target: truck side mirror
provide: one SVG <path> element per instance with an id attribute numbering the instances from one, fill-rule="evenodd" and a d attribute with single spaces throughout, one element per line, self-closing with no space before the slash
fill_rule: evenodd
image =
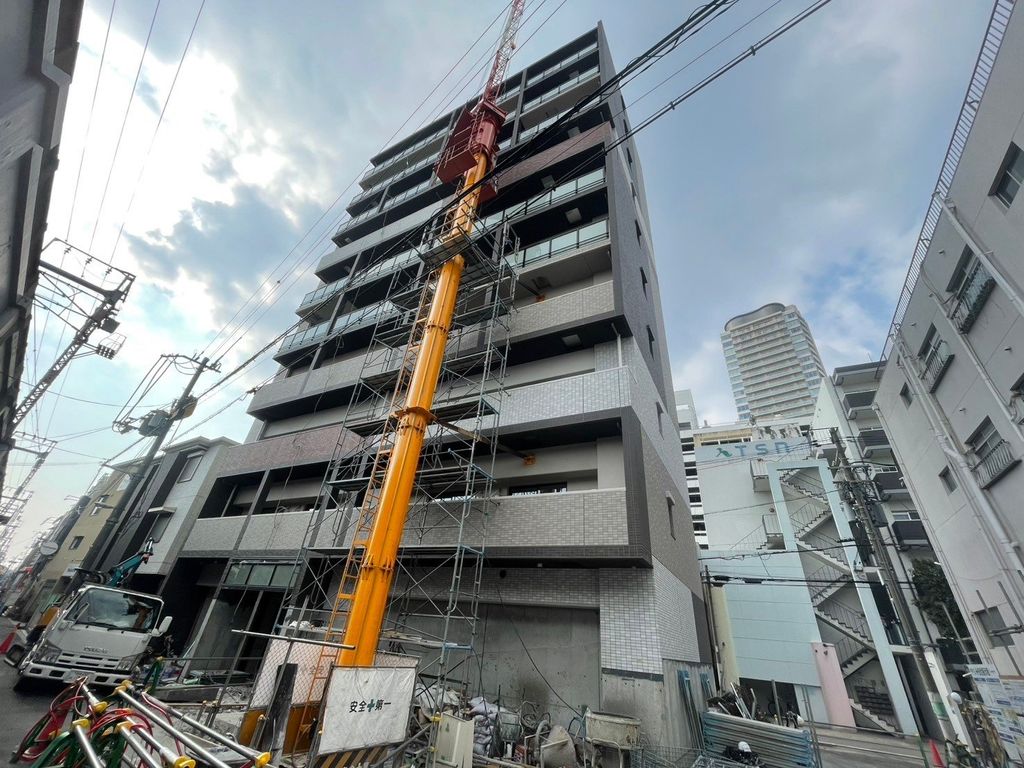
<path id="1" fill-rule="evenodd" d="M 173 617 L 171 616 L 165 616 L 162 620 L 153 634 L 158 637 L 164 635 L 167 631 L 172 623 Z"/>

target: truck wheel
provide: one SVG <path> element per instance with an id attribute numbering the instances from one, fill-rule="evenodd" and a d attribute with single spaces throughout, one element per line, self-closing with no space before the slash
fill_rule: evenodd
<path id="1" fill-rule="evenodd" d="M 26 693 L 34 691 L 34 685 L 35 681 L 30 677 L 20 674 L 16 681 L 12 687 L 12 690 L 21 693 Z"/>

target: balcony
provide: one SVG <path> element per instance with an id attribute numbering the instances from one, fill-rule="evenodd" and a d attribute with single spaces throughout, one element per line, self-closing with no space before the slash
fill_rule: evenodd
<path id="1" fill-rule="evenodd" d="M 873 480 L 881 498 L 885 500 L 893 496 L 902 496 L 910 493 L 904 482 L 902 474 L 899 470 L 890 470 L 875 472 Z"/>
<path id="2" fill-rule="evenodd" d="M 560 95 L 569 91 L 581 84 L 598 77 L 599 73 L 599 67 L 595 65 L 594 67 L 570 79 L 559 86 L 544 93 L 536 97 L 525 103 L 522 108 L 522 113 L 525 113 L 548 102 L 553 100 Z"/>
<path id="3" fill-rule="evenodd" d="M 564 233 L 548 240 L 533 244 L 509 257 L 509 262 L 513 267 L 520 269 L 541 261 L 558 257 L 609 240 L 609 225 L 607 219 L 602 219 L 575 230 Z"/>
<path id="4" fill-rule="evenodd" d="M 549 75 L 563 69 L 597 50 L 597 42 L 595 41 L 567 59 L 564 59 L 540 72 L 530 75 L 525 83 L 527 88 L 535 84 Z"/>
<path id="5" fill-rule="evenodd" d="M 313 346 L 338 335 L 372 325 L 382 318 L 399 313 L 399 309 L 390 302 L 386 301 L 356 310 L 333 321 L 324 322 L 299 331 L 286 337 L 277 352 L 275 358 Z"/>
<path id="6" fill-rule="evenodd" d="M 441 150 L 440 142 L 447 137 L 448 126 L 444 125 L 441 129 L 417 142 L 381 164 L 370 169 L 363 177 L 360 183 L 369 187 L 378 185 L 404 163 L 408 166 L 420 164 L 422 159 L 421 154 L 427 148 L 436 143 L 437 147 L 433 153 L 435 157 Z"/>
<path id="7" fill-rule="evenodd" d="M 874 402 L 875 390 L 864 392 L 854 392 L 845 394 L 843 398 L 843 404 L 848 418 L 855 419 L 859 413 L 869 410 Z"/>
<path id="8" fill-rule="evenodd" d="M 995 286 L 995 281 L 979 261 L 977 262 L 965 279 L 963 284 L 957 295 L 957 299 L 951 314 L 951 318 L 960 332 L 964 334 L 968 333 L 972 327 Z"/>
<path id="9" fill-rule="evenodd" d="M 605 178 L 605 168 L 598 169 L 556 187 L 540 196 L 528 200 L 503 211 L 497 212 L 481 219 L 480 222 L 483 227 L 488 229 L 504 219 L 512 220 L 551 206 L 582 193 L 603 186 Z"/>
<path id="10" fill-rule="evenodd" d="M 889 450 L 891 446 L 889 439 L 884 430 L 880 429 L 866 429 L 860 431 L 856 439 L 864 457 L 868 457 L 878 451 Z"/>
<path id="11" fill-rule="evenodd" d="M 989 488 L 1020 463 L 1021 460 L 1013 455 L 1012 446 L 1005 440 L 1000 440 L 979 457 L 973 469 L 978 478 L 979 483 L 983 489 Z"/>
<path id="12" fill-rule="evenodd" d="M 954 356 L 949 350 L 949 344 L 941 339 L 928 351 L 923 361 L 923 370 L 921 376 L 922 380 L 927 384 L 930 393 L 934 393 L 937 389 L 953 361 Z"/>

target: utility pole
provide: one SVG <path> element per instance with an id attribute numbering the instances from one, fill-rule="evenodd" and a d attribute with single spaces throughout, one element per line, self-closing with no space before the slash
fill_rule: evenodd
<path id="1" fill-rule="evenodd" d="M 892 602 L 910 645 L 920 676 L 924 682 L 931 703 L 941 700 L 941 696 L 932 677 L 910 606 L 899 583 L 899 579 L 888 548 L 872 518 L 861 480 L 855 474 L 847 455 L 845 443 L 837 427 L 830 430 L 830 437 L 837 452 L 837 472 L 849 492 L 848 499 L 856 518 L 860 523 L 870 542 L 875 561 L 883 573 Z M 950 736 L 939 719 L 944 738 Z"/>
<path id="2" fill-rule="evenodd" d="M 127 486 L 106 521 L 82 563 L 80 573 L 98 568 L 109 554 L 126 520 L 125 512 L 139 489 L 174 423 L 189 415 L 195 404 L 191 394 L 201 374 L 208 370 L 220 371 L 220 364 L 210 364 L 207 356 L 201 360 L 181 355 L 166 355 L 170 357 L 195 364 L 195 370 L 182 392 L 167 411 L 159 410 L 151 412 L 142 419 L 137 428 L 143 434 L 154 438 L 145 456 L 133 473 Z M 77 579 L 73 579 L 69 585 L 67 594 L 77 588 Z"/>

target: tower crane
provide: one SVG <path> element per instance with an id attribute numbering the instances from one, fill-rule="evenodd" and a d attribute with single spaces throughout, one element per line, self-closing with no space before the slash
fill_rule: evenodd
<path id="1" fill-rule="evenodd" d="M 379 494 L 368 494 L 363 503 L 377 505 L 353 592 L 344 596 L 339 588 L 338 600 L 351 600 L 342 648 L 336 662 L 347 667 L 373 666 L 427 426 L 433 421 L 432 407 L 454 313 L 465 261 L 457 246 L 471 235 L 479 206 L 495 194 L 495 189 L 484 181 L 494 167 L 498 152 L 498 137 L 507 113 L 496 105 L 522 18 L 525 0 L 512 1 L 483 94 L 475 106 L 461 113 L 434 169 L 441 183 L 459 182 L 457 204 L 447 217 L 441 245 L 453 252 L 435 271 L 434 288 L 403 405 L 394 413 L 396 434 L 387 461 Z"/>

